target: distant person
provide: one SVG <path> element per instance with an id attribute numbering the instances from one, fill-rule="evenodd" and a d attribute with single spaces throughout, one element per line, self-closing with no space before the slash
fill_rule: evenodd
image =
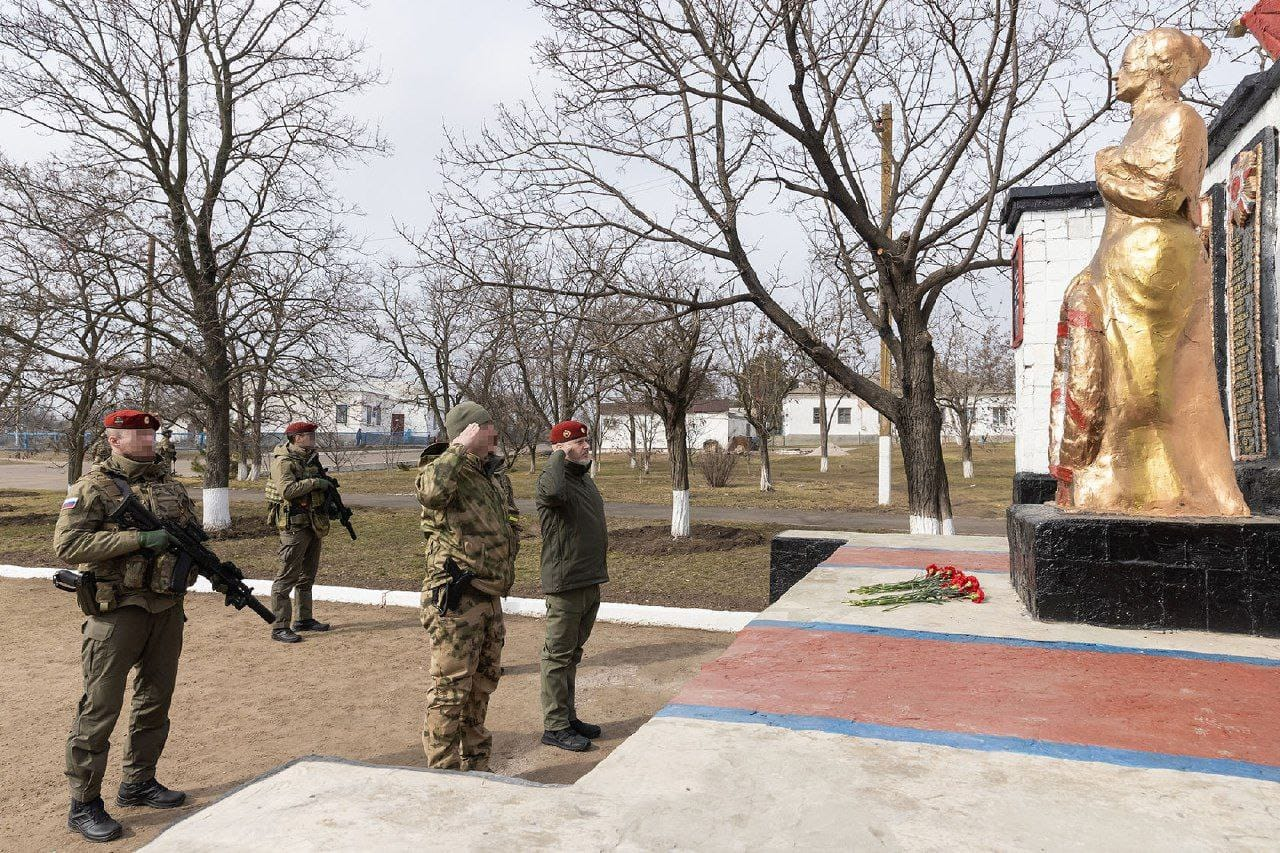
<path id="1" fill-rule="evenodd" d="M 546 602 L 546 636 L 541 655 L 541 699 L 544 727 L 541 743 L 572 751 L 585 751 L 601 733 L 601 727 L 578 719 L 575 700 L 576 671 L 596 619 L 601 599 L 601 585 L 607 582 L 607 535 L 604 502 L 590 473 L 592 454 L 586 425 L 570 419 L 554 426 L 549 434 L 553 452 L 537 481 L 536 502 L 542 530 L 541 583 Z"/>
<path id="2" fill-rule="evenodd" d="M 286 441 L 273 449 L 270 479 L 265 487 L 269 508 L 269 521 L 278 529 L 280 541 L 280 568 L 272 587 L 272 609 L 276 618 L 271 629 L 271 638 L 282 643 L 297 643 L 303 640 L 297 632 L 325 632 L 330 626 L 313 618 L 312 588 L 318 572 L 323 539 L 329 531 L 330 517 L 325 504 L 326 492 L 333 486 L 325 476 L 315 445 L 316 423 L 294 422 L 287 426 L 285 432 Z M 297 600 L 297 620 L 290 623 L 292 613 L 291 596 Z"/>
<path id="3" fill-rule="evenodd" d="M 493 740 L 485 725 L 488 702 L 500 679 L 505 630 L 500 598 L 508 594 L 514 581 L 514 563 L 519 547 L 518 515 L 503 458 L 496 454 L 497 432 L 489 412 L 475 402 L 463 401 L 448 411 L 444 424 L 450 443 L 436 442 L 422 452 L 415 489 L 422 508 L 421 527 L 426 539 L 426 575 L 423 582 L 421 620 L 431 639 L 430 687 L 422 741 L 429 768 L 488 771 Z"/>
<path id="4" fill-rule="evenodd" d="M 169 733 L 169 712 L 183 639 L 185 590 L 174 592 L 169 588 L 176 557 L 168 551 L 172 540 L 165 530 L 140 531 L 116 524 L 108 517 L 130 493 L 138 496 L 160 519 L 199 525 L 199 517 L 183 486 L 155 459 L 155 431 L 160 422 L 154 415 L 134 410 L 118 410 L 103 418 L 110 456 L 72 484 L 62 505 L 53 537 L 56 555 L 83 571 L 78 599 L 85 616 L 81 649 L 84 686 L 66 745 L 66 771 L 72 795 L 67 827 L 91 841 L 104 842 L 120 837 L 123 827 L 106 812 L 101 792 L 112 732 L 119 716 L 129 675 L 136 667 L 122 781 L 115 801 L 121 806 L 176 807 L 186 801 L 184 792 L 170 790 L 156 780 L 156 768 Z"/>
<path id="5" fill-rule="evenodd" d="M 176 473 L 176 465 L 177 451 L 172 439 L 172 429 L 167 427 L 160 431 L 161 436 L 156 442 L 156 461 L 166 465 L 170 474 Z"/>

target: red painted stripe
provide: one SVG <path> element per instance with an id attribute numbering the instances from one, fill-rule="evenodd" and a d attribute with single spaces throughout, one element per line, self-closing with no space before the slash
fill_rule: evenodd
<path id="1" fill-rule="evenodd" d="M 1280 668 L 1262 668 L 1243 664 L 1072 651 L 997 647 L 809 630 L 747 628 L 722 656 L 685 687 L 673 702 L 747 709 L 769 713 L 820 716 L 928 730 L 997 735 L 1207 758 L 1228 758 L 1280 767 Z"/>
<path id="2" fill-rule="evenodd" d="M 852 545 L 840 547 L 824 564 L 840 566 L 876 566 L 915 567 L 923 571 L 929 564 L 950 565 L 965 571 L 999 571 L 1006 572 L 1010 569 L 1008 553 L 982 552 L 945 549 L 880 548 Z"/>

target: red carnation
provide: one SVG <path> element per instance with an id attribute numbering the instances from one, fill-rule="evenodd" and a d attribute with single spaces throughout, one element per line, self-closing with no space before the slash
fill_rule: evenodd
<path id="1" fill-rule="evenodd" d="M 985 599 L 985 592 L 979 588 L 969 596 L 974 603 L 982 603 Z"/>

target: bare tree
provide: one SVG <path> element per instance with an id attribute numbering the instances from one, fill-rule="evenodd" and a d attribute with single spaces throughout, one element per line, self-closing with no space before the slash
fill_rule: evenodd
<path id="1" fill-rule="evenodd" d="M 53 163 L 29 169 L 0 162 L 0 337 L 18 341 L 22 372 L 6 381 L 9 388 L 25 383 L 27 398 L 40 400 L 63 415 L 68 483 L 74 482 L 82 473 L 86 431 L 92 431 L 105 403 L 115 401 L 121 375 L 117 366 L 141 355 L 137 330 L 124 318 L 123 307 L 136 299 L 143 285 L 140 268 L 125 259 L 140 247 L 139 235 L 121 213 L 122 200 L 108 174 L 101 172 L 78 173 Z M 51 340 L 75 359 L 54 358 L 43 350 L 41 342 Z"/>
<path id="2" fill-rule="evenodd" d="M 836 280 L 817 262 L 811 265 L 812 273 L 801 289 L 799 305 L 796 311 L 798 320 L 838 358 L 857 372 L 867 374 L 872 366 L 867 347 L 877 343 L 873 332 L 848 289 L 840 287 Z M 828 373 L 806 358 L 801 371 L 802 380 L 812 385 L 818 396 L 819 458 L 820 472 L 825 473 L 829 470 L 830 427 L 840 404 L 848 392 L 833 381 Z M 834 391 L 834 405 L 827 404 Z"/>
<path id="3" fill-rule="evenodd" d="M 673 495 L 671 531 L 673 538 L 685 538 L 690 534 L 689 435 L 688 414 L 695 401 L 702 396 L 710 381 L 710 367 L 713 356 L 700 312 L 682 312 L 660 304 L 637 307 L 633 314 L 650 322 L 635 326 L 615 339 L 609 351 L 620 375 L 639 391 L 646 408 L 658 415 L 664 428 L 671 473 Z M 671 269 L 660 266 L 653 271 L 671 281 Z"/>
<path id="4" fill-rule="evenodd" d="M 782 336 L 757 313 L 740 310 L 736 307 L 725 310 L 717 320 L 718 335 L 725 359 L 721 371 L 747 421 L 759 436 L 760 468 L 759 491 L 773 491 L 769 445 L 771 436 L 781 431 L 784 400 L 797 386 L 797 359 L 790 347 L 785 346 Z"/>
<path id="5" fill-rule="evenodd" d="M 133 372 L 157 382 L 182 381 L 202 400 L 208 432 L 204 505 L 204 526 L 218 530 L 230 525 L 228 486 L 232 373 L 230 334 L 222 310 L 245 262 L 264 234 L 307 243 L 317 222 L 326 222 L 340 210 L 327 186 L 328 167 L 379 148 L 380 142 L 339 109 L 339 101 L 368 87 L 376 78 L 360 66 L 362 48 L 337 29 L 340 3 L 324 0 L 11 0 L 0 14 L 0 109 L 75 143 L 65 157 L 75 167 L 111 166 L 137 191 L 133 219 L 157 237 L 157 246 L 185 289 L 185 297 L 167 306 L 189 323 L 189 331 L 170 332 L 166 342 L 199 368 L 198 381 L 169 375 L 160 365 L 133 365 Z"/>
<path id="6" fill-rule="evenodd" d="M 1135 28 L 1198 14 L 1199 4 L 1022 4 L 1015 0 L 879 0 L 870 3 L 755 0 L 712 4 L 693 0 L 536 0 L 555 31 L 540 47 L 540 62 L 562 85 L 554 103 L 508 108 L 476 143 L 455 141 L 455 194 L 470 211 L 525 228 L 609 232 L 680 249 L 737 278 L 741 292 L 707 298 L 650 292 L 615 281 L 600 283 L 599 296 L 632 295 L 690 309 L 752 303 L 834 381 L 875 408 L 897 427 L 906 471 L 912 531 L 952 532 L 950 498 L 941 452 L 942 415 L 935 398 L 931 317 L 944 289 L 978 270 L 1005 266 L 995 227 L 1000 195 L 1015 185 L 1072 165 L 1090 129 L 1112 107 L 1111 58 Z M 753 213 L 777 209 L 780 191 L 810 228 L 828 222 L 832 254 L 841 263 L 842 281 L 894 360 L 900 388 L 888 390 L 841 358 L 777 298 L 748 224 Z M 880 210 L 881 144 L 874 120 L 886 102 L 901 119 L 889 160 L 888 205 Z"/>
<path id="7" fill-rule="evenodd" d="M 973 479 L 973 470 L 971 431 L 978 404 L 984 396 L 1010 393 L 1013 389 L 1013 364 L 1009 357 L 1003 328 L 987 320 L 970 323 L 957 313 L 940 342 L 937 372 L 938 402 L 952 413 L 956 427 L 957 440 L 961 447 L 963 474 L 966 479 Z"/>

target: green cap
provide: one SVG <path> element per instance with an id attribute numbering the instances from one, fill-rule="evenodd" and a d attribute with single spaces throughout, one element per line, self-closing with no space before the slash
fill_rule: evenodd
<path id="1" fill-rule="evenodd" d="M 445 416 L 445 427 L 447 435 L 450 441 L 456 439 L 467 426 L 474 424 L 487 424 L 492 423 L 493 419 L 488 411 L 479 404 L 469 401 L 463 401 L 451 408 Z"/>

